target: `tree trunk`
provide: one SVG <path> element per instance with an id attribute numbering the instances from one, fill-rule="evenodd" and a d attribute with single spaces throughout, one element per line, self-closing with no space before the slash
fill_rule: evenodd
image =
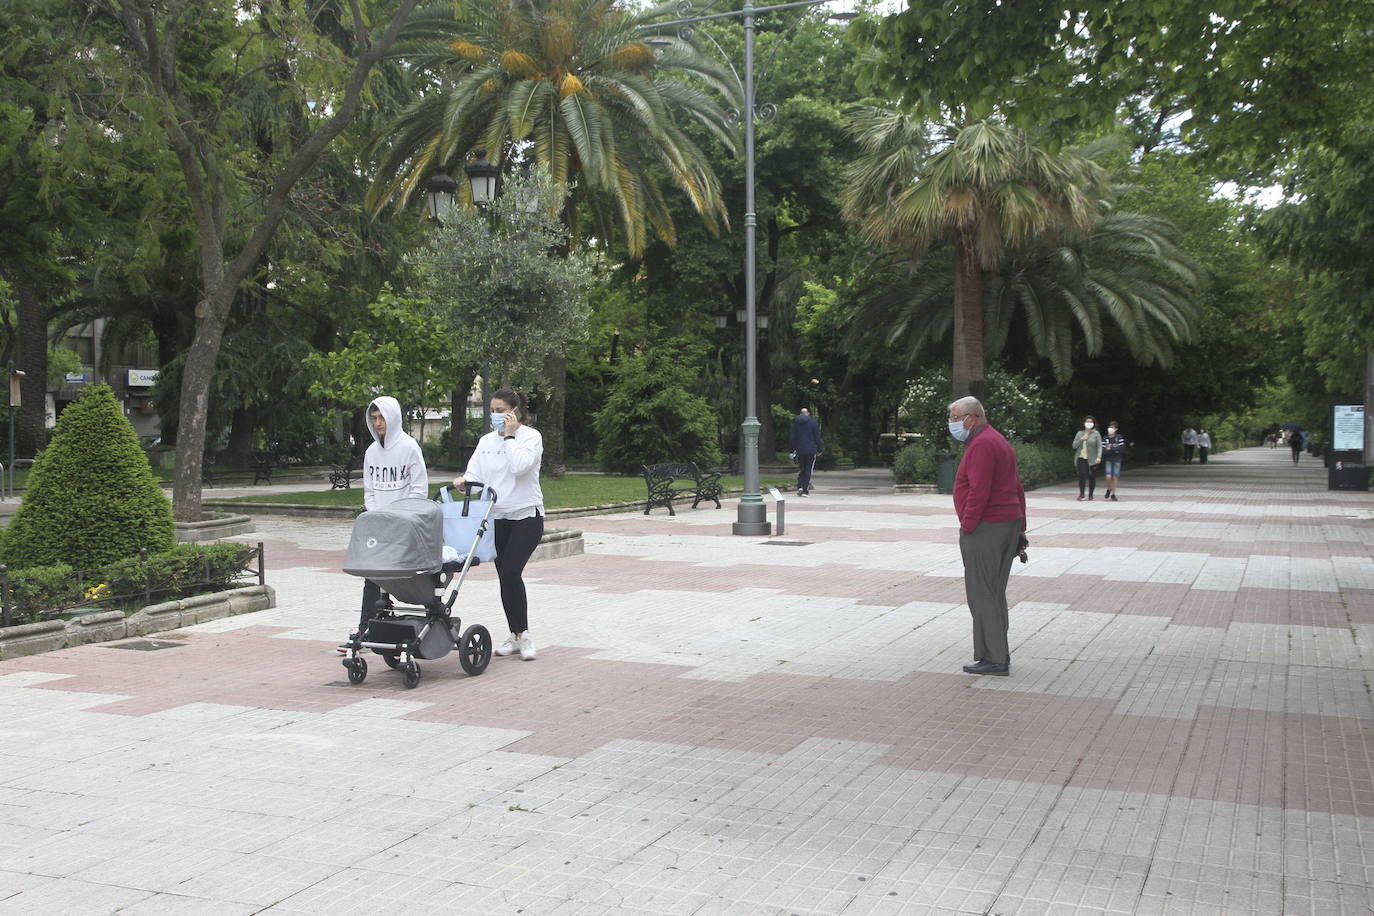
<path id="1" fill-rule="evenodd" d="M 180 406 L 178 416 L 178 439 L 176 447 L 173 497 L 174 511 L 178 521 L 199 521 L 202 517 L 202 470 L 211 385 L 229 309 L 228 302 L 218 303 L 216 299 L 227 299 L 233 292 L 224 290 L 222 280 L 214 285 L 207 284 L 207 298 L 197 309 L 196 333 L 185 362 L 180 390 Z"/>
<path id="2" fill-rule="evenodd" d="M 982 276 L 975 249 L 967 240 L 959 239 L 956 243 L 956 268 L 954 298 L 953 350 L 952 378 L 954 399 L 970 395 L 981 400 L 985 392 L 985 381 Z"/>
<path id="3" fill-rule="evenodd" d="M 249 466 L 256 442 L 256 434 L 258 430 L 258 411 L 254 408 L 241 406 L 233 410 L 229 440 L 225 453 L 225 463 L 241 467 Z"/>
<path id="4" fill-rule="evenodd" d="M 540 412 L 539 429 L 544 441 L 543 474 L 559 479 L 565 474 L 564 453 L 564 430 L 566 406 L 566 378 L 567 358 L 562 352 L 547 355 L 544 362 L 544 374 L 548 387 Z"/>
<path id="5" fill-rule="evenodd" d="M 464 371 L 459 381 L 459 385 L 452 390 L 450 399 L 451 419 L 451 426 L 448 451 L 449 459 L 456 467 L 464 468 L 463 451 L 466 435 L 467 403 L 477 372 L 474 367 Z"/>
<path id="6" fill-rule="evenodd" d="M 21 404 L 15 420 L 15 457 L 31 458 L 46 443 L 45 418 L 48 360 L 47 313 L 34 286 L 25 279 L 11 279 L 17 302 L 16 314 L 17 324 L 16 368 L 27 373 L 21 381 Z M 0 460 L 9 461 L 6 453 Z"/>

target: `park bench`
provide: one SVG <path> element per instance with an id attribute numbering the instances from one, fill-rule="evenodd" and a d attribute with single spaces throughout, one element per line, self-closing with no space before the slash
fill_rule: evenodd
<path id="1" fill-rule="evenodd" d="M 666 462 L 642 466 L 642 472 L 648 491 L 648 499 L 644 512 L 647 516 L 655 506 L 665 506 L 671 515 L 675 515 L 672 503 L 674 498 L 692 496 L 692 509 L 702 501 L 709 500 L 715 503 L 716 508 L 721 508 L 720 497 L 723 488 L 720 474 L 712 471 L 702 471 L 694 462 Z"/>
<path id="2" fill-rule="evenodd" d="M 264 482 L 271 486 L 272 480 L 272 474 L 277 464 L 275 455 L 269 452 L 254 452 L 253 457 L 254 476 L 253 485 Z"/>
<path id="3" fill-rule="evenodd" d="M 362 469 L 358 466 L 356 457 L 351 457 L 346 465 L 333 465 L 329 477 L 331 484 L 331 489 L 350 489 L 353 481 L 361 481 L 363 474 Z"/>

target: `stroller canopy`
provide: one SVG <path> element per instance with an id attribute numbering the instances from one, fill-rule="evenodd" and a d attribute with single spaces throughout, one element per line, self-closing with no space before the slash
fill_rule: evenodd
<path id="1" fill-rule="evenodd" d="M 395 501 L 380 509 L 364 512 L 356 519 L 343 567 L 344 573 L 376 580 L 401 579 L 412 576 L 438 573 L 442 567 L 443 515 L 437 503 L 423 498 L 408 498 Z"/>

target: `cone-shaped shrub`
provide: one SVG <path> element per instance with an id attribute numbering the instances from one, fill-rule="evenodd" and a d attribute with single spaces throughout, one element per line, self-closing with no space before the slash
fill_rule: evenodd
<path id="1" fill-rule="evenodd" d="M 0 558 L 11 567 L 46 566 L 64 563 L 80 569 L 88 569 L 136 555 L 142 547 L 154 552 L 169 550 L 175 543 L 175 526 L 170 503 L 155 480 L 134 431 L 108 385 L 91 386 L 61 414 L 49 446 L 35 458 L 23 500 L 0 542 Z"/>

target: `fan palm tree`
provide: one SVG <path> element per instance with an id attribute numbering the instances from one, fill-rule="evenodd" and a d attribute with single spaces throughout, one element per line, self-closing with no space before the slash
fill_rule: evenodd
<path id="1" fill-rule="evenodd" d="M 1088 356 L 1100 354 L 1106 335 L 1114 330 L 1139 364 L 1172 365 L 1175 345 L 1191 341 L 1198 318 L 1196 299 L 1200 269 L 1176 242 L 1177 229 L 1165 220 L 1136 214 L 1108 212 L 1089 232 L 1008 251 L 996 268 L 984 273 L 982 311 L 989 355 L 1002 352 L 1019 321 L 1034 352 L 1047 360 L 1061 383 L 1071 376 L 1074 343 L 1081 339 Z M 897 348 L 911 365 L 927 347 L 948 337 L 954 320 L 952 280 L 955 255 L 951 243 L 934 247 L 919 263 L 903 271 L 898 263 L 879 264 L 858 291 L 863 304 L 849 334 L 850 345 L 866 342 Z"/>
<path id="2" fill-rule="evenodd" d="M 663 173 L 685 193 L 713 231 L 728 222 L 717 179 L 703 151 L 681 130 L 680 119 L 696 118 L 731 150 L 735 141 L 717 97 L 736 98 L 739 86 L 722 68 L 706 60 L 688 39 L 667 35 L 648 42 L 638 28 L 671 13 L 671 4 L 632 11 L 615 0 L 471 0 L 462 4 L 441 3 L 418 15 L 398 46 L 424 92 L 379 135 L 373 149 L 379 164 L 368 202 L 377 210 L 391 201 L 402 206 L 434 171 L 457 168 L 478 151 L 496 162 L 534 161 L 572 195 L 563 217 L 576 232 L 579 213 L 586 211 L 596 235 L 608 239 L 619 226 L 631 258 L 641 255 L 651 232 L 671 244 L 676 235 L 659 177 Z"/>
<path id="3" fill-rule="evenodd" d="M 932 136 L 909 114 L 869 107 L 853 114 L 850 127 L 862 154 L 848 169 L 843 211 L 870 243 L 891 247 L 918 259 L 939 241 L 950 241 L 954 254 L 953 326 L 953 386 L 955 396 L 982 395 L 985 359 L 983 273 L 999 264 L 1005 252 L 1041 239 L 1087 231 L 1101 215 L 1100 203 L 1110 191 L 1106 171 L 1087 157 L 1070 152 L 1055 154 L 1036 146 L 1025 132 L 986 119 L 950 126 Z"/>

